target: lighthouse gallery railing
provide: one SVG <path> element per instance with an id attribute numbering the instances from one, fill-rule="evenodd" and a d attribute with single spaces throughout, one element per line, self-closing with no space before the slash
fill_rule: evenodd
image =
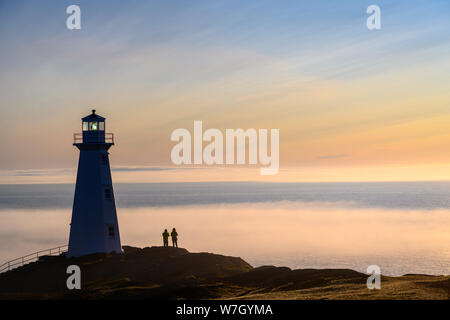
<path id="1" fill-rule="evenodd" d="M 68 245 L 65 245 L 57 247 L 48 249 L 29 254 L 19 258 L 14 259 L 4 263 L 4 264 L 0 265 L 0 274 L 11 270 L 24 265 L 27 263 L 33 262 L 39 260 L 40 257 L 45 256 L 52 256 L 59 255 L 67 251 Z"/>

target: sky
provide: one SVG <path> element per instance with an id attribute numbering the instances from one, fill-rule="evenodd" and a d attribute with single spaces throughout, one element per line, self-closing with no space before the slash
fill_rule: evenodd
<path id="1" fill-rule="evenodd" d="M 311 181 L 438 180 L 450 180 L 450 26 L 448 1 L 232 1 L 22 1 L 0 0 L 0 183 L 74 182 L 78 150 L 72 146 L 73 133 L 81 131 L 81 119 L 94 109 L 107 119 L 107 131 L 115 133 L 116 145 L 110 150 L 114 181 L 132 182 L 155 181 L 221 181 L 226 180 Z M 280 171 L 276 176 L 259 176 L 259 167 L 175 168 L 170 159 L 172 130 L 185 127 L 192 132 L 194 120 L 202 120 L 204 128 L 233 128 L 280 129 Z M 81 7 L 81 30 L 67 30 L 66 7 L 75 3 Z M 373 3 L 381 7 L 381 30 L 368 30 L 366 8 Z"/>

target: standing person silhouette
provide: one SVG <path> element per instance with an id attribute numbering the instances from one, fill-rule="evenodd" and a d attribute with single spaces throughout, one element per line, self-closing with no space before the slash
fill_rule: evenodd
<path id="1" fill-rule="evenodd" d="M 178 234 L 175 228 L 174 227 L 171 233 L 173 247 L 177 247 L 178 248 L 177 240 Z"/>
<path id="2" fill-rule="evenodd" d="M 164 247 L 168 247 L 168 242 L 169 234 L 167 230 L 166 228 L 162 234 L 163 238 L 163 243 Z"/>

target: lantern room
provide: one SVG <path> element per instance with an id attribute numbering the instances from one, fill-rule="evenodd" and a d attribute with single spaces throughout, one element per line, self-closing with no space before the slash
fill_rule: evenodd
<path id="1" fill-rule="evenodd" d="M 105 118 L 102 117 L 96 114 L 96 110 L 92 110 L 91 114 L 83 118 L 82 119 L 82 134 L 75 134 L 74 139 L 74 144 L 78 144 L 103 143 L 113 143 L 112 134 L 105 134 Z"/>

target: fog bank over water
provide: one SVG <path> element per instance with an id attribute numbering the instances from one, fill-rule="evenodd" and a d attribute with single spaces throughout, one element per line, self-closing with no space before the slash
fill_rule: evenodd
<path id="1" fill-rule="evenodd" d="M 161 234 L 164 228 L 176 227 L 180 236 L 179 245 L 193 252 L 205 251 L 228 255 L 239 256 L 255 266 L 270 264 L 283 265 L 295 268 L 351 268 L 363 271 L 371 264 L 379 264 L 383 273 L 394 275 L 409 273 L 450 274 L 450 209 L 425 210 L 362 208 L 342 202 L 300 202 L 282 201 L 265 203 L 248 203 L 159 207 L 119 208 L 118 212 L 122 244 L 142 247 L 162 244 Z M 71 210 L 67 209 L 36 210 L 22 209 L 1 209 L 0 214 L 0 262 L 39 250 L 67 243 Z"/>

